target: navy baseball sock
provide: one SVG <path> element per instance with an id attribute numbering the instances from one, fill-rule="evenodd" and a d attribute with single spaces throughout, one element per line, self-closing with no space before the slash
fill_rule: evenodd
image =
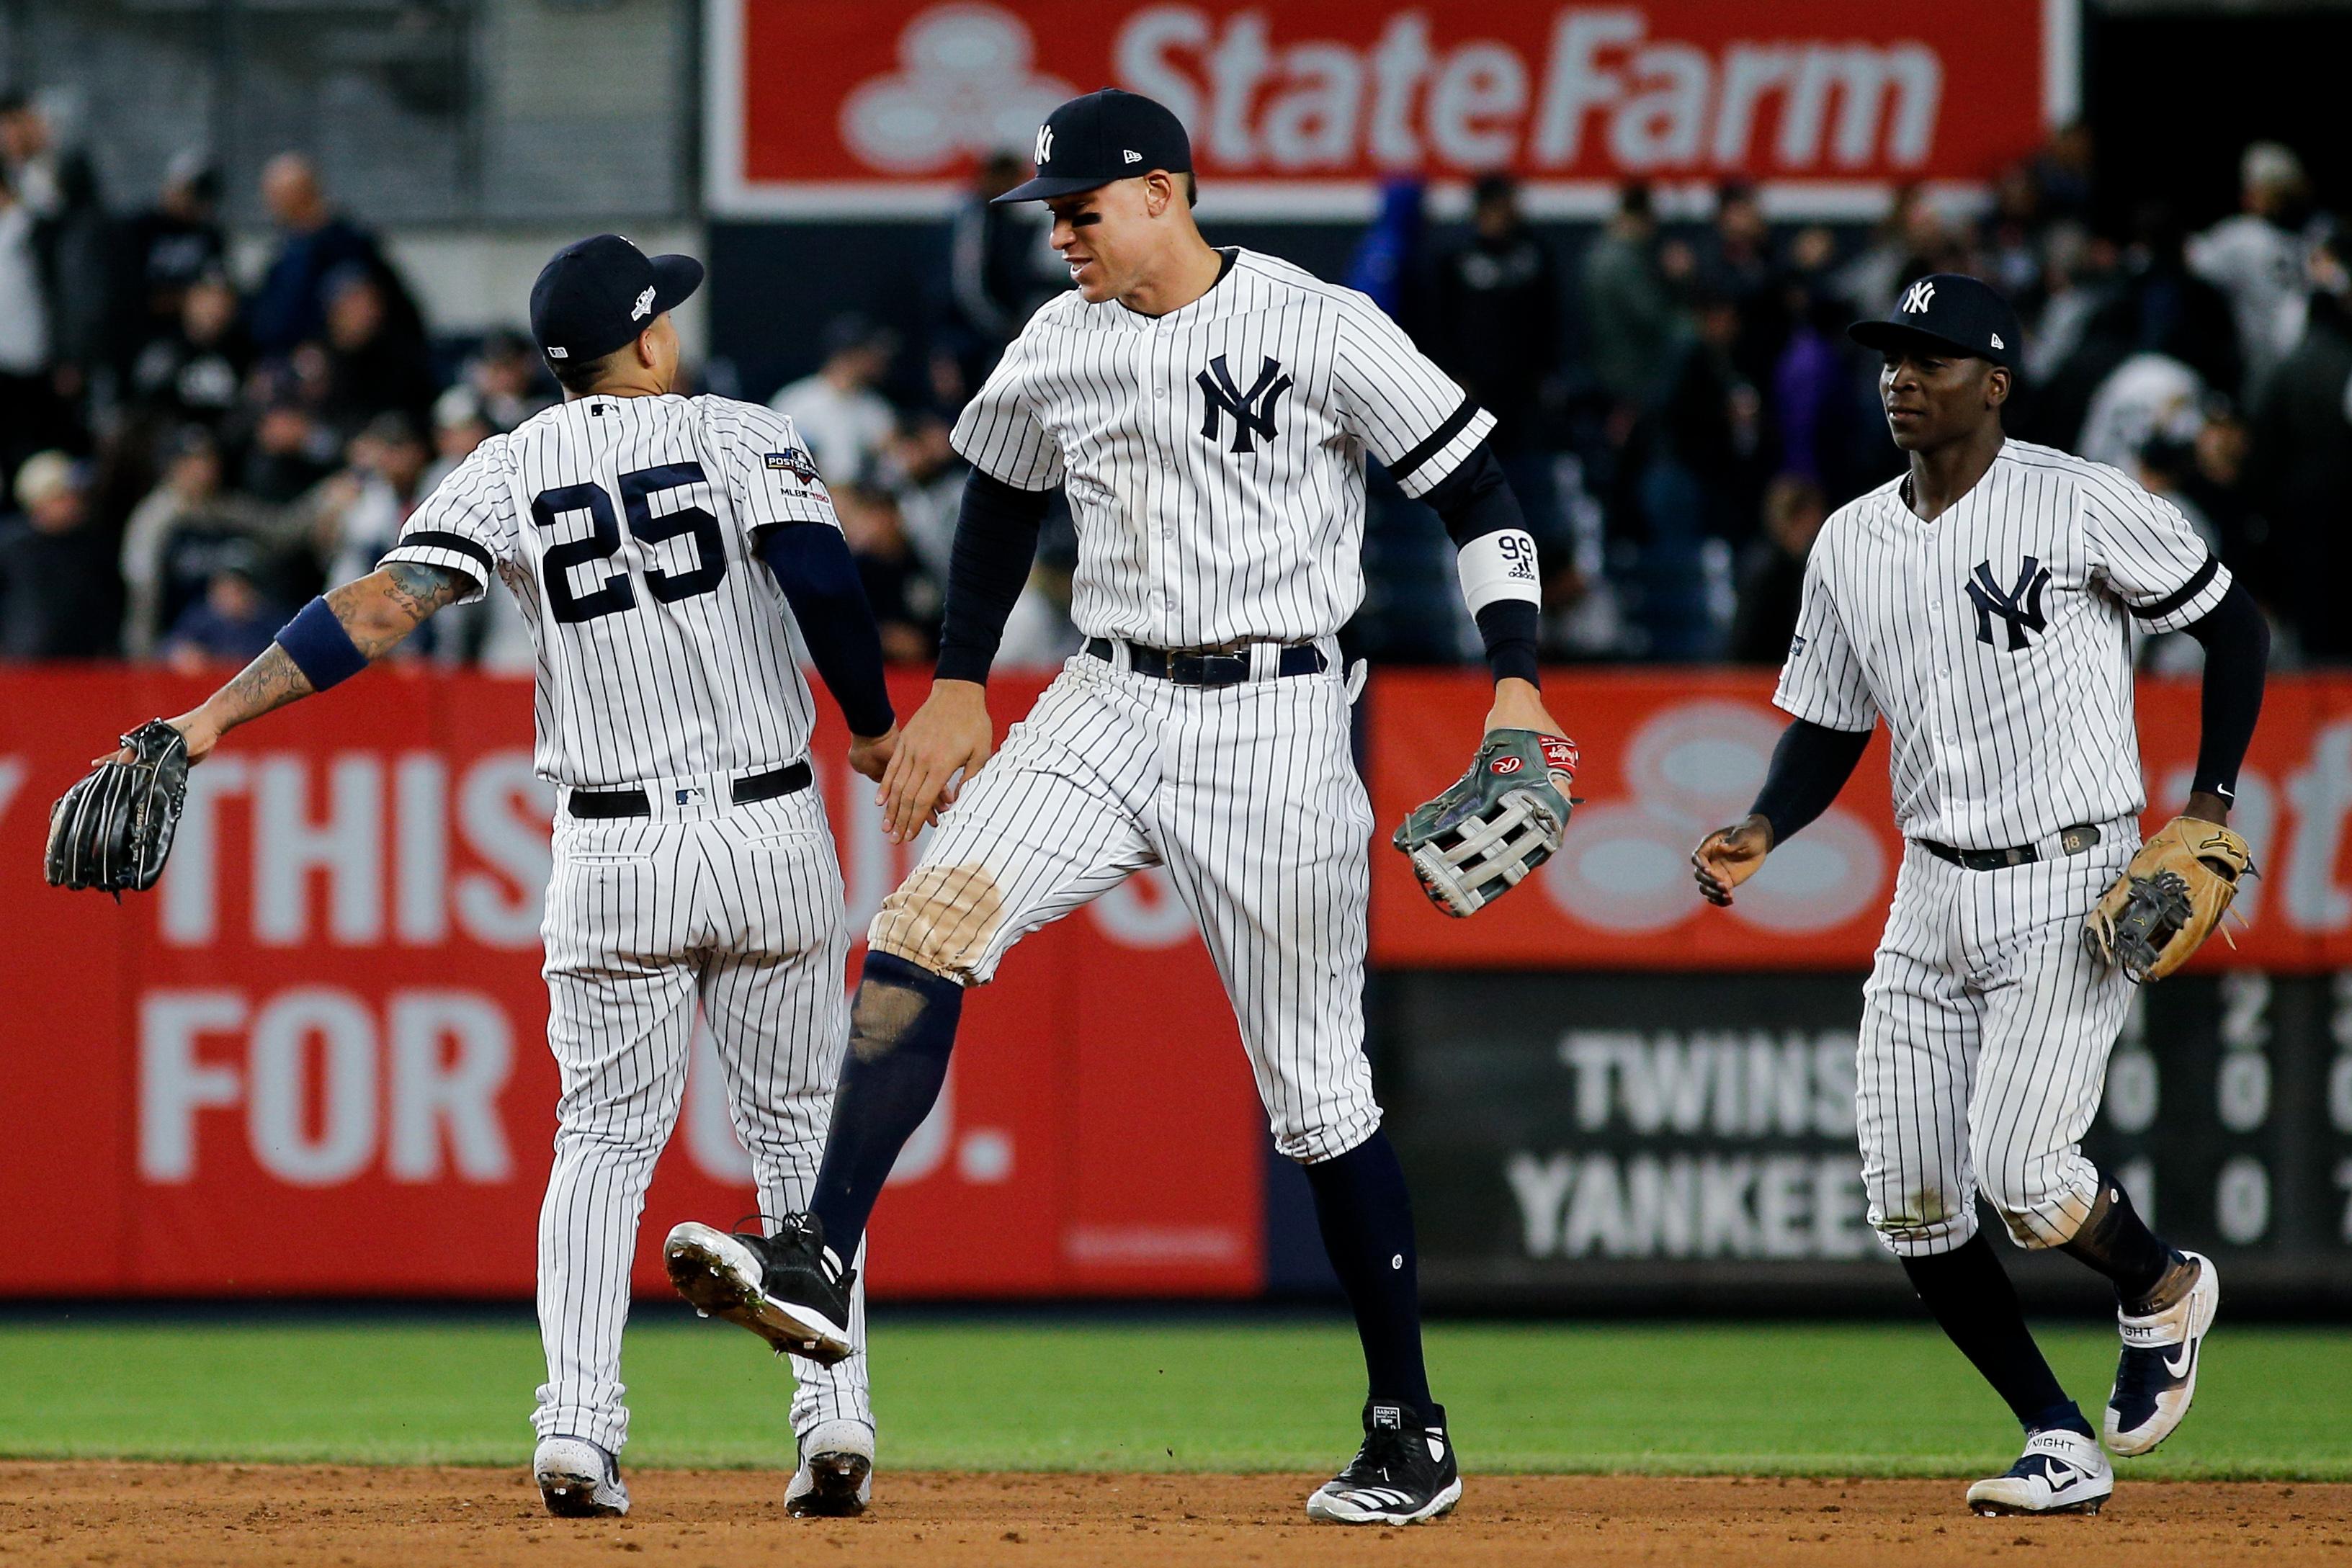
<path id="1" fill-rule="evenodd" d="M 1940 1254 L 1900 1259 L 1907 1277 L 1947 1335 L 1997 1391 L 2030 1432 L 2061 1427 L 2087 1437 L 2095 1435 L 2076 1406 L 2067 1398 L 2028 1330 L 2011 1283 L 1987 1238 L 1980 1231 L 1958 1249 Z"/>
<path id="2" fill-rule="evenodd" d="M 2112 1281 L 2125 1310 L 2139 1316 L 2169 1305 L 2195 1277 L 2184 1267 L 2176 1289 L 2162 1291 L 2168 1272 L 2185 1260 L 2149 1230 L 2116 1179 L 2102 1170 L 2100 1197 L 2080 1230 L 2061 1248 Z"/>
<path id="3" fill-rule="evenodd" d="M 1385 1134 L 1379 1131 L 1344 1155 L 1303 1166 L 1313 1193 L 1320 1234 L 1353 1310 L 1367 1364 L 1370 1398 L 1375 1403 L 1396 1404 L 1426 1415 L 1433 1407 L 1422 1349 L 1416 1256 L 1410 1201 L 1401 1165 Z"/>
<path id="4" fill-rule="evenodd" d="M 887 952 L 868 952 L 853 1004 L 850 1033 L 822 1163 L 809 1207 L 824 1226 L 826 1244 L 845 1265 L 853 1258 L 877 1197 L 903 1146 L 929 1113 L 944 1083 L 965 988 L 954 981 Z"/>

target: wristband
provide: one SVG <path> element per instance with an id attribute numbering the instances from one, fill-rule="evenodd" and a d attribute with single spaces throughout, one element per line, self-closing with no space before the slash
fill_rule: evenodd
<path id="1" fill-rule="evenodd" d="M 322 692 L 365 669 L 371 661 L 359 650 L 323 597 L 315 597 L 276 634 L 275 641 L 301 672 L 315 692 Z"/>
<path id="2" fill-rule="evenodd" d="M 1531 535 L 1520 528 L 1504 528 L 1475 537 L 1459 549 L 1457 567 L 1464 599 L 1474 618 L 1489 605 L 1507 599 L 1539 605 L 1541 601 L 1536 543 Z"/>

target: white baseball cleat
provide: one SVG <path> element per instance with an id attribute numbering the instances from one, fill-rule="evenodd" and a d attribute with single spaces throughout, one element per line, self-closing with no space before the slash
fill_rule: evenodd
<path id="1" fill-rule="evenodd" d="M 610 1451 L 577 1437 L 552 1436 L 541 1438 L 534 1452 L 533 1471 L 549 1512 L 557 1516 L 577 1518 L 622 1516 L 628 1512 L 631 1500 Z"/>
<path id="2" fill-rule="evenodd" d="M 2192 1251 L 2181 1255 L 2199 1269 L 2195 1282 L 2170 1308 L 2139 1318 L 2117 1312 L 2122 1347 L 2115 1383 L 2104 1420 L 2105 1446 L 2117 1456 L 2138 1456 L 2153 1450 L 2177 1429 L 2193 1401 L 2202 1343 L 2216 1315 L 2219 1300 L 2218 1273 L 2210 1260 Z"/>
<path id="3" fill-rule="evenodd" d="M 2096 1440 L 2060 1427 L 2032 1434 L 2019 1460 L 2001 1475 L 1975 1482 L 1966 1496 L 1971 1510 L 1980 1515 L 2095 1514 L 2114 1491 L 2114 1471 Z"/>
<path id="4" fill-rule="evenodd" d="M 863 1513 L 871 1500 L 874 1451 L 874 1430 L 859 1421 L 835 1420 L 820 1424 L 799 1438 L 799 1461 L 785 1495 L 787 1513 L 803 1517 L 851 1517 Z"/>

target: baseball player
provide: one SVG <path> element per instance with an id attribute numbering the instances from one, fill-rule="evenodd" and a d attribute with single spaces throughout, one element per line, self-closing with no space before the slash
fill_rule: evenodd
<path id="1" fill-rule="evenodd" d="M 560 787 L 544 929 L 550 1045 L 562 1069 L 555 1159 L 538 1228 L 538 1307 L 549 1372 L 538 1396 L 534 1474 L 551 1513 L 574 1516 L 625 1514 L 629 1496 L 614 1464 L 629 1424 L 618 1372 L 635 1232 L 649 1176 L 677 1120 L 698 1004 L 713 1034 L 764 1213 L 782 1215 L 806 1207 L 845 1036 L 844 887 L 808 759 L 813 702 L 790 643 L 792 621 L 848 719 L 853 768 L 878 779 L 898 744 L 876 628 L 824 486 L 790 421 L 755 404 L 674 394 L 679 349 L 669 312 L 700 283 L 702 266 L 686 256 L 648 256 L 608 234 L 571 245 L 548 263 L 530 295 L 532 327 L 566 400 L 477 449 L 417 510 L 376 571 L 310 602 L 257 660 L 195 710 L 172 721 L 194 763 L 236 726 L 360 673 L 443 607 L 478 600 L 497 577 L 514 592 L 536 642 L 536 770 Z M 786 1498 L 793 1512 L 856 1512 L 869 1489 L 874 1432 L 862 1356 L 803 1376 L 791 1408 L 801 1458 Z"/>
<path id="2" fill-rule="evenodd" d="M 1870 1220 L 1947 1333 L 2008 1403 L 2028 1434 L 2020 1461 L 1967 1493 L 1979 1513 L 2096 1512 L 2115 1485 L 2108 1456 L 2034 1345 L 2001 1264 L 1976 1222 L 1980 1193 L 2021 1247 L 2064 1249 L 2115 1282 L 2123 1349 L 2104 1422 L 2106 1451 L 2142 1455 L 2162 1442 L 2186 1416 L 2220 1292 L 2213 1263 L 2153 1236 L 2119 1184 L 2081 1154 L 2135 980 L 2170 972 L 2210 930 L 2247 864 L 2243 844 L 2223 826 L 2261 702 L 2268 639 L 2262 615 L 2177 509 L 2111 468 L 2004 436 L 2000 420 L 2023 340 L 2014 312 L 1993 289 L 1969 277 L 1937 274 L 1909 284 L 1885 319 L 1856 324 L 1852 337 L 1885 356 L 1879 384 L 1888 425 L 1908 473 L 1836 511 L 1807 561 L 1801 612 L 1774 700 L 1792 716 L 1750 816 L 1706 838 L 1693 856 L 1702 894 L 1718 904 L 1834 799 L 1882 717 L 1889 733 L 1895 813 L 1906 842 L 1889 918 L 1866 985 L 1856 1073 L 1860 1141 Z M 2186 631 L 2206 647 L 2201 744 L 2186 813 L 2140 849 L 2141 782 L 2127 626 Z"/>
<path id="3" fill-rule="evenodd" d="M 1489 727 L 1558 734 L 1537 688 L 1535 549 L 1486 439 L 1493 423 L 1365 298 L 1270 256 L 1207 246 L 1193 223 L 1190 143 L 1178 119 L 1156 101 L 1109 89 L 1060 105 L 1037 131 L 1034 178 L 998 199 L 1045 201 L 1075 288 L 1036 312 L 957 423 L 953 444 L 975 467 L 961 502 L 936 683 L 881 782 L 886 829 L 904 842 L 943 812 L 910 874 L 874 918 L 827 1148 L 808 1214 L 767 1240 L 682 1226 L 668 1245 L 673 1277 L 689 1298 L 800 1354 L 830 1360 L 858 1343 L 845 1321 L 853 1258 L 887 1172 L 941 1089 L 964 988 L 987 982 L 1014 942 L 1151 864 L 1166 867 L 1219 967 L 1280 1150 L 1305 1165 L 1327 1248 L 1356 1314 L 1370 1382 L 1357 1458 L 1307 1501 L 1314 1520 L 1402 1524 L 1445 1513 L 1461 1494 L 1457 1463 L 1422 1361 L 1413 1235 L 1403 1174 L 1381 1125 L 1360 1038 L 1370 810 L 1349 753 L 1349 701 L 1334 635 L 1360 601 L 1366 453 L 1445 517 L 1497 679 Z M 1005 618 L 1029 570 L 1049 489 L 1065 486 L 1079 538 L 1072 612 L 1086 643 L 995 756 L 984 684 Z"/>

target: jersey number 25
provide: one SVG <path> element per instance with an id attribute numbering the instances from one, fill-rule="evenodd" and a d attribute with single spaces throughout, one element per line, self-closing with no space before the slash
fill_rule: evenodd
<path id="1" fill-rule="evenodd" d="M 587 482 L 546 490 L 534 498 L 530 509 L 536 526 L 552 531 L 565 515 L 586 511 L 593 526 L 590 535 L 551 546 L 544 552 L 542 572 L 551 608 L 557 622 L 577 623 L 627 610 L 636 603 L 632 580 L 625 570 L 614 572 L 590 592 L 575 593 L 571 579 L 573 568 L 609 559 L 618 552 L 622 539 L 610 495 L 598 483 Z M 657 517 L 651 512 L 649 498 L 659 492 L 707 482 L 701 464 L 687 461 L 637 470 L 619 476 L 618 486 L 630 533 L 645 546 L 656 545 L 684 534 L 690 536 L 697 562 L 691 570 L 673 573 L 649 565 L 643 570 L 646 587 L 656 601 L 667 603 L 714 591 L 726 575 L 727 562 L 719 520 L 709 509 L 697 506 L 681 507 Z"/>

